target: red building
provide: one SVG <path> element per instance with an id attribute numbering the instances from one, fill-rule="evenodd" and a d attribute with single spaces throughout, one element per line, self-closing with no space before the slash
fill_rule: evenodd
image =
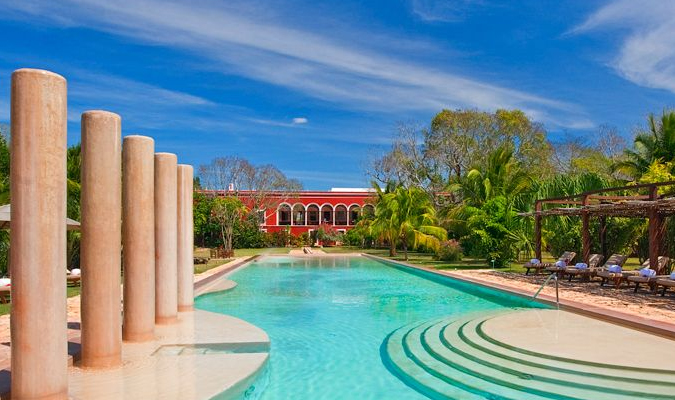
<path id="1" fill-rule="evenodd" d="M 326 224 L 333 227 L 337 232 L 345 232 L 354 227 L 362 213 L 374 213 L 374 192 L 369 189 L 345 188 L 334 188 L 329 191 L 301 191 L 291 195 L 279 193 L 270 193 L 265 195 L 265 208 L 257 210 L 261 223 L 261 230 L 268 232 L 273 232 L 290 229 L 290 234 L 297 235 L 304 232 L 310 233 L 318 228 L 319 224 Z M 256 201 L 254 192 L 239 191 L 236 195 L 250 208 Z M 217 191 L 219 195 L 228 196 L 228 191 Z"/>

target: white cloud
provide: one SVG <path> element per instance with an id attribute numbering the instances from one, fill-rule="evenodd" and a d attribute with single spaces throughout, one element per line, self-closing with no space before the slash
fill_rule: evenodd
<path id="1" fill-rule="evenodd" d="M 292 119 L 292 123 L 296 125 L 306 124 L 308 123 L 308 119 L 304 117 L 297 117 Z"/>
<path id="2" fill-rule="evenodd" d="M 601 29 L 613 30 L 628 33 L 621 37 L 621 42 L 617 53 L 610 63 L 617 73 L 629 81 L 642 86 L 668 90 L 675 93 L 675 2 L 659 0 L 617 0 L 599 9 L 588 17 L 583 23 L 572 29 L 571 33 L 578 34 Z"/>
<path id="3" fill-rule="evenodd" d="M 459 21 L 465 18 L 471 7 L 482 5 L 485 0 L 411 0 L 411 9 L 413 14 L 419 19 L 426 22 L 454 22 Z"/>
<path id="4" fill-rule="evenodd" d="M 131 38 L 137 41 L 183 49 L 205 58 L 208 68 L 216 68 L 227 74 L 233 74 L 295 90 L 309 96 L 339 104 L 347 109 L 393 113 L 416 111 L 434 112 L 442 108 L 475 108 L 492 110 L 498 108 L 521 108 L 544 123 L 557 124 L 573 121 L 577 125 L 590 123 L 584 112 L 575 105 L 485 82 L 410 61 L 419 58 L 397 52 L 384 52 L 349 41 L 341 42 L 339 31 L 327 36 L 285 25 L 266 14 L 262 18 L 253 12 L 247 14 L 234 9 L 232 3 L 220 4 L 212 2 L 182 3 L 148 0 L 141 2 L 126 0 L 112 2 L 104 0 L 67 0 L 58 3 L 24 0 L 3 5 L 5 18 L 22 18 L 43 23 L 47 22 L 64 26 L 82 26 Z M 370 38 L 369 32 L 361 32 L 362 37 Z"/>

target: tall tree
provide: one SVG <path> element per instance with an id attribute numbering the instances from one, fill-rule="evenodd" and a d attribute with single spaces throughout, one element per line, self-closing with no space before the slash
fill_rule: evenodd
<path id="1" fill-rule="evenodd" d="M 213 200 L 213 202 L 211 210 L 213 218 L 219 223 L 221 232 L 224 250 L 229 255 L 232 251 L 232 242 L 234 226 L 236 222 L 242 219 L 246 212 L 246 207 L 242 204 L 240 200 L 234 197 L 218 197 Z"/>
<path id="2" fill-rule="evenodd" d="M 211 190 L 225 191 L 227 196 L 236 197 L 245 202 L 250 211 L 265 210 L 269 213 L 274 212 L 280 201 L 286 198 L 296 197 L 298 191 L 302 190 L 302 184 L 297 180 L 286 177 L 278 168 L 270 164 L 255 166 L 245 159 L 233 156 L 215 158 L 212 162 L 199 167 L 199 176 L 201 185 L 204 189 Z"/>
<path id="3" fill-rule="evenodd" d="M 10 174 L 10 158 L 9 147 L 10 129 L 8 125 L 0 124 L 0 205 L 10 203 L 10 182 L 9 178 Z"/>
<path id="4" fill-rule="evenodd" d="M 514 154 L 510 144 L 504 144 L 488 154 L 484 165 L 478 165 L 467 172 L 458 185 L 452 186 L 459 189 L 465 202 L 470 205 L 479 207 L 488 200 L 498 196 L 503 196 L 511 203 L 530 190 L 533 181 L 529 174 L 521 167 L 519 162 L 514 158 Z"/>
<path id="5" fill-rule="evenodd" d="M 390 245 L 390 256 L 396 255 L 396 249 L 398 242 L 403 246 L 405 260 L 408 260 L 408 250 L 409 244 L 414 248 L 422 246 L 436 250 L 440 244 L 439 240 L 445 240 L 447 236 L 445 229 L 438 227 L 434 208 L 427 194 L 419 188 L 398 186 L 395 190 L 387 193 L 381 193 L 376 206 L 374 219 L 372 223 L 372 230 L 377 234 L 386 238 Z"/>
<path id="6" fill-rule="evenodd" d="M 614 166 L 614 170 L 625 173 L 635 179 L 637 179 L 645 172 L 649 169 L 650 165 L 656 161 L 667 162 L 675 161 L 675 111 L 664 111 L 660 119 L 658 119 L 652 114 L 649 115 L 647 129 L 640 132 L 635 137 L 632 149 L 626 149 L 625 152 L 626 159 L 616 163 Z"/>
<path id="7" fill-rule="evenodd" d="M 81 178 L 80 174 L 81 168 L 81 146 L 79 143 L 68 148 L 67 153 L 67 163 L 66 167 L 67 181 L 67 216 L 75 220 L 79 221 L 81 216 L 80 209 L 81 187 Z M 67 236 L 67 254 L 68 266 L 71 268 L 79 267 L 80 243 L 81 234 L 80 231 L 68 231 Z"/>
<path id="8" fill-rule="evenodd" d="M 408 125 L 400 125 L 395 139 L 391 148 L 387 153 L 371 162 L 371 178 L 382 183 L 392 179 L 406 186 L 414 185 L 425 190 L 438 210 L 460 201 L 458 197 L 444 193 L 448 185 L 459 183 L 472 168 L 479 167 L 486 162 L 484 155 L 505 145 L 510 146 L 515 160 L 540 171 L 543 176 L 553 175 L 554 171 L 550 159 L 552 148 L 546 137 L 546 133 L 541 125 L 530 120 L 521 110 L 498 110 L 494 113 L 471 110 L 443 110 L 435 116 L 428 128 L 421 128 Z"/>

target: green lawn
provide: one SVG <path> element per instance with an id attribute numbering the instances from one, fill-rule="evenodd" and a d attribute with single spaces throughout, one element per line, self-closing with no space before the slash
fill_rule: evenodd
<path id="1" fill-rule="evenodd" d="M 212 259 L 206 264 L 195 264 L 194 267 L 194 273 L 196 274 L 200 274 L 204 272 L 214 268 L 222 265 L 232 260 L 233 259 Z"/>
<path id="2" fill-rule="evenodd" d="M 79 286 L 68 286 L 67 289 L 67 297 L 73 297 L 81 294 L 81 287 Z M 8 303 L 6 304 L 0 304 L 0 315 L 10 314 L 10 304 Z"/>
<path id="3" fill-rule="evenodd" d="M 287 247 L 279 247 L 275 248 L 257 248 L 235 249 L 235 257 L 245 257 L 257 255 L 268 254 L 286 254 L 292 249 Z M 210 250 L 206 248 L 200 248 L 195 250 L 194 255 L 196 257 L 210 257 Z"/>
<path id="4" fill-rule="evenodd" d="M 245 257 L 257 255 L 272 254 L 288 254 L 292 248 L 284 247 L 278 247 L 276 248 L 261 248 L 239 249 L 235 249 L 235 257 Z"/>

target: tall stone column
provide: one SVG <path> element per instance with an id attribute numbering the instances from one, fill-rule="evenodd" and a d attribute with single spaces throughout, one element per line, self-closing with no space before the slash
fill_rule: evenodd
<path id="1" fill-rule="evenodd" d="M 170 324 L 177 321 L 177 312 L 178 308 L 177 297 L 178 288 L 177 273 L 177 155 L 169 153 L 155 153 L 155 160 L 155 236 L 155 272 L 156 276 L 155 287 L 155 324 Z"/>
<path id="2" fill-rule="evenodd" d="M 89 368 L 102 368 L 118 366 L 121 362 L 122 325 L 121 320 L 121 222 L 122 218 L 121 195 L 121 118 L 116 114 L 104 111 L 88 111 L 81 116 L 81 152 L 82 156 L 81 175 L 81 253 L 80 257 L 82 268 L 81 325 L 81 366 Z"/>
<path id="3" fill-rule="evenodd" d="M 135 135 L 125 137 L 123 141 L 123 256 L 124 278 L 124 300 L 123 337 L 124 341 L 140 342 L 154 339 L 155 307 L 155 240 L 154 221 L 155 217 L 154 196 L 154 140 L 148 137 Z"/>
<path id="4" fill-rule="evenodd" d="M 193 309 L 194 299 L 194 273 L 193 242 L 194 238 L 193 229 L 193 167 L 189 165 L 180 164 L 177 171 L 178 221 L 177 227 L 178 241 L 178 311 L 189 311 Z"/>
<path id="5" fill-rule="evenodd" d="M 10 270 L 12 282 L 11 334 L 11 385 L 12 399 L 67 399 L 67 321 L 66 296 L 66 152 L 67 130 L 67 86 L 65 78 L 47 71 L 21 68 L 13 73 L 11 85 L 11 160 L 10 187 L 12 195 L 10 241 Z"/>

